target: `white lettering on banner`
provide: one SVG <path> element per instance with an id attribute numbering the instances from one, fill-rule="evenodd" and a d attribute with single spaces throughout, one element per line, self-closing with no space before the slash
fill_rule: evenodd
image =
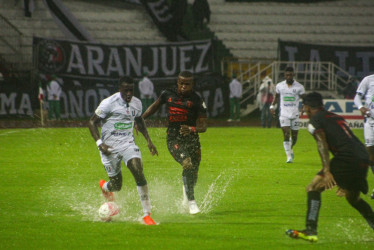
<path id="1" fill-rule="evenodd" d="M 165 22 L 169 21 L 172 17 L 172 15 L 170 14 L 165 15 L 165 12 L 168 11 L 168 6 L 165 6 L 162 8 L 159 7 L 165 3 L 165 1 L 163 0 L 161 0 L 157 2 L 147 2 L 148 5 L 156 17 L 159 22 Z"/>
<path id="2" fill-rule="evenodd" d="M 131 73 L 130 68 L 131 65 L 134 71 L 135 71 L 137 75 L 141 75 L 142 74 L 141 70 L 142 60 L 142 52 L 141 48 L 136 48 L 137 55 L 137 59 L 135 59 L 135 57 L 132 52 L 129 48 L 125 48 L 126 56 L 126 74 L 131 76 L 130 71 Z"/>
<path id="3" fill-rule="evenodd" d="M 167 47 L 162 47 L 160 48 L 161 52 L 161 62 L 162 70 L 166 76 L 168 76 L 175 75 L 177 64 L 176 66 L 177 58 L 176 47 L 174 46 L 171 47 L 173 53 L 172 54 L 172 60 L 170 61 L 167 60 Z M 169 70 L 167 67 L 168 62 L 171 66 L 172 65 L 173 68 Z"/>
<path id="4" fill-rule="evenodd" d="M 321 61 L 320 58 L 319 51 L 314 49 L 311 49 L 310 54 L 310 61 L 313 62 L 317 62 Z"/>
<path id="5" fill-rule="evenodd" d="M 106 71 L 106 75 L 108 76 L 112 73 L 110 72 L 117 72 L 118 75 L 124 75 L 119 55 L 118 50 L 117 48 L 110 48 L 110 50 L 108 62 L 108 67 Z"/>
<path id="6" fill-rule="evenodd" d="M 69 64 L 68 62 L 67 72 L 71 73 L 73 69 L 78 69 L 80 73 L 80 74 L 85 75 L 86 73 L 86 69 L 85 71 L 83 60 L 81 55 L 80 50 L 78 45 L 72 44 L 71 47 L 72 47 L 71 52 L 71 54 L 69 58 Z"/>
<path id="7" fill-rule="evenodd" d="M 224 102 L 223 97 L 222 90 L 221 88 L 217 88 L 215 91 L 214 100 L 212 111 L 211 113 L 213 117 L 217 116 L 219 114 L 224 111 Z"/>
<path id="8" fill-rule="evenodd" d="M 295 61 L 295 55 L 298 51 L 298 48 L 297 47 L 285 46 L 285 50 L 287 51 L 288 55 L 288 61 Z"/>
<path id="9" fill-rule="evenodd" d="M 185 71 L 185 70 L 189 71 L 193 71 L 193 68 L 188 67 L 185 65 L 189 62 L 191 62 L 191 55 L 187 56 L 186 53 L 188 51 L 193 51 L 193 46 L 191 45 L 187 46 L 183 46 L 179 47 L 180 55 L 180 67 L 181 71 Z"/>
<path id="10" fill-rule="evenodd" d="M 33 115 L 29 94 L 23 93 L 21 95 L 21 99 L 19 103 L 17 103 L 17 93 L 9 93 L 9 99 L 5 93 L 0 93 L 0 115 L 13 115 L 17 114 L 24 115 Z M 16 107 L 18 106 L 19 108 Z"/>
<path id="11" fill-rule="evenodd" d="M 359 61 L 362 61 L 362 67 L 363 71 L 357 71 L 357 75 L 361 77 L 363 77 L 367 75 L 366 71 L 367 72 L 370 72 L 370 60 L 374 58 L 374 52 L 357 52 L 356 55 L 358 59 L 359 57 Z"/>
<path id="12" fill-rule="evenodd" d="M 209 68 L 209 63 L 205 60 L 211 47 L 212 42 L 202 44 L 179 46 L 170 46 L 152 47 L 147 49 L 140 47 L 133 48 L 123 47 L 120 51 L 115 47 L 110 47 L 106 56 L 103 47 L 93 45 L 79 46 L 72 43 L 66 73 L 77 73 L 82 75 L 109 76 L 116 72 L 119 76 L 128 75 L 136 75 L 141 76 L 144 71 L 148 71 L 149 76 L 160 74 L 167 76 L 173 76 L 179 71 L 189 70 L 195 73 L 206 72 Z M 146 53 L 150 58 L 145 62 L 143 62 L 143 57 Z M 81 56 L 87 54 L 86 59 Z M 86 51 L 81 51 L 82 48 Z"/>
<path id="13" fill-rule="evenodd" d="M 101 47 L 97 46 L 86 46 L 87 52 L 88 72 L 89 75 L 95 75 L 94 69 L 96 69 L 97 74 L 102 75 L 104 75 L 104 71 L 101 65 L 103 63 L 104 59 L 104 53 Z"/>
<path id="14" fill-rule="evenodd" d="M 202 52 L 199 59 L 194 72 L 197 73 L 201 72 L 206 71 L 209 69 L 207 64 L 204 68 L 203 65 L 204 59 L 208 52 L 211 45 L 210 41 L 209 43 L 200 45 L 196 45 L 196 48 L 202 50 Z"/>

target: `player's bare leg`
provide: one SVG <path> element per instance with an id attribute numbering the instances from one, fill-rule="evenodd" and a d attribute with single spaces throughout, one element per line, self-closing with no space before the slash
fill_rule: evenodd
<path id="1" fill-rule="evenodd" d="M 140 158 L 132 158 L 127 162 L 127 166 L 134 178 L 137 186 L 137 189 L 143 209 L 143 211 L 144 215 L 143 220 L 146 225 L 154 225 L 156 224 L 150 216 L 151 214 L 151 204 L 149 196 L 148 186 L 143 171 L 142 162 Z"/>

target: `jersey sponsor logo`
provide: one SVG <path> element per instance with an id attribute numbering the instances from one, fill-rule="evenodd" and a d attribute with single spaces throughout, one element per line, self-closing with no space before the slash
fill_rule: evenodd
<path id="1" fill-rule="evenodd" d="M 131 132 L 117 132 L 113 131 L 112 133 L 111 131 L 111 135 L 116 136 L 127 136 L 131 135 Z"/>
<path id="2" fill-rule="evenodd" d="M 291 96 L 285 96 L 283 99 L 283 101 L 288 102 L 293 102 L 297 99 L 295 97 Z"/>
<path id="3" fill-rule="evenodd" d="M 170 122 L 182 122 L 187 121 L 187 115 L 171 115 L 169 119 Z"/>
<path id="4" fill-rule="evenodd" d="M 188 112 L 188 110 L 186 109 L 175 107 L 169 107 L 169 113 L 172 114 L 187 114 Z"/>
<path id="5" fill-rule="evenodd" d="M 115 129 L 120 130 L 131 129 L 132 127 L 132 123 L 125 123 L 117 122 L 119 123 L 115 123 L 114 126 Z"/>

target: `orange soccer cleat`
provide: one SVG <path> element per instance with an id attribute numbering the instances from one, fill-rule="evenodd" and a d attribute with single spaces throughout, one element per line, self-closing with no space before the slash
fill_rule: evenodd
<path id="1" fill-rule="evenodd" d="M 115 199 L 114 200 L 114 196 L 113 192 L 108 192 L 104 190 L 103 189 L 103 185 L 107 182 L 104 180 L 100 180 L 99 183 L 99 185 L 102 191 L 102 193 L 108 202 L 109 201 L 114 201 Z"/>
<path id="2" fill-rule="evenodd" d="M 156 224 L 152 218 L 151 219 L 150 214 L 149 214 L 145 216 L 144 215 L 143 220 L 146 225 L 156 225 Z"/>

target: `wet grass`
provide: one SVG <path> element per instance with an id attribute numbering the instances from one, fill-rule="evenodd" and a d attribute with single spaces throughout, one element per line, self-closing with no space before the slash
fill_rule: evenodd
<path id="1" fill-rule="evenodd" d="M 289 239 L 284 233 L 289 228 L 300 229 L 304 227 L 306 205 L 306 196 L 304 188 L 321 167 L 314 139 L 304 130 L 300 131 L 299 140 L 295 148 L 295 162 L 286 165 L 280 130 L 240 127 L 209 128 L 207 133 L 201 135 L 202 159 L 196 191 L 196 199 L 202 211 L 199 215 L 191 216 L 180 206 L 182 197 L 181 168 L 167 152 L 165 128 L 151 128 L 150 133 L 159 151 L 159 157 L 151 157 L 143 138 L 136 136 L 136 140 L 142 151 L 145 175 L 148 181 L 153 209 L 152 216 L 160 225 L 149 227 L 139 223 L 142 212 L 134 180 L 127 169 L 123 168 L 124 188 L 116 195 L 121 212 L 113 222 L 105 223 L 98 218 L 97 211 L 103 200 L 98 185 L 99 179 L 106 178 L 95 143 L 86 128 L 16 129 L 0 129 L 0 173 L 2 190 L 0 194 L 0 249 L 7 249 L 207 249 L 288 249 L 292 248 L 341 249 L 371 249 L 374 245 L 374 233 L 356 211 L 351 208 L 344 199 L 336 197 L 333 191 L 323 193 L 319 225 L 319 242 L 313 245 L 305 241 Z M 369 173 L 368 179 L 371 189 L 374 183 L 373 175 Z M 356 130 L 356 134 L 362 139 L 362 130 Z M 374 203 L 368 196 L 363 196 L 370 204 Z"/>

